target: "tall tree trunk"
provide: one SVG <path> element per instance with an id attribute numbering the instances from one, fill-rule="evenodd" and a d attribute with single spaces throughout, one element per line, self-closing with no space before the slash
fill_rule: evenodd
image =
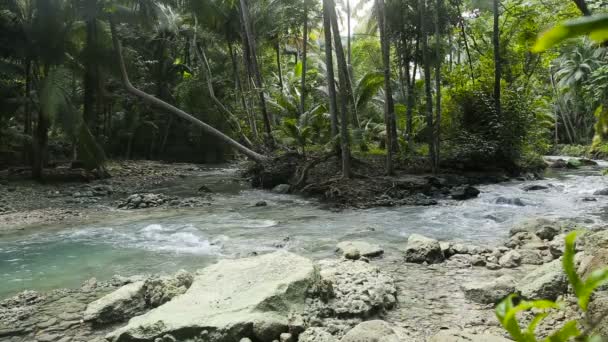
<path id="1" fill-rule="evenodd" d="M 338 70 L 340 90 L 340 108 L 341 112 L 340 123 L 342 162 L 342 173 L 344 178 L 350 178 L 352 175 L 350 145 L 348 127 L 348 116 L 349 102 L 352 97 L 350 92 L 349 81 L 349 76 L 347 64 L 342 45 L 334 0 L 325 0 L 327 4 L 330 14 L 334 43 L 338 65 Z"/>
<path id="2" fill-rule="evenodd" d="M 260 106 L 262 113 L 265 131 L 265 139 L 266 143 L 269 147 L 273 147 L 274 145 L 271 132 L 272 130 L 270 116 L 268 112 L 266 104 L 264 88 L 262 79 L 258 64 L 255 39 L 251 31 L 248 8 L 245 0 L 240 0 L 240 13 L 246 37 L 250 55 L 251 68 L 253 72 L 254 81 L 258 91 L 260 100 Z"/>
<path id="3" fill-rule="evenodd" d="M 38 115 L 38 121 L 36 127 L 34 154 L 32 169 L 32 177 L 36 180 L 42 180 L 43 176 L 43 170 L 45 165 L 45 161 L 47 152 L 48 138 L 49 120 L 48 116 L 43 110 L 39 110 Z"/>
<path id="4" fill-rule="evenodd" d="M 475 82 L 475 78 L 474 74 L 472 61 L 466 33 L 464 22 L 464 19 L 461 14 L 458 21 L 459 22 L 461 30 L 461 35 L 465 49 L 465 52 L 467 56 L 468 65 L 469 65 L 470 76 L 473 83 Z M 458 13 L 462 13 L 458 4 L 456 7 Z"/>
<path id="5" fill-rule="evenodd" d="M 351 35 L 351 11 L 350 0 L 346 0 L 347 2 L 346 10 L 347 12 L 347 64 L 349 68 L 349 72 L 352 67 L 352 62 Z"/>
<path id="6" fill-rule="evenodd" d="M 32 89 L 32 75 L 31 71 L 32 67 L 32 61 L 28 58 L 25 64 L 25 92 L 24 125 L 24 134 L 28 137 L 32 137 L 32 117 L 31 98 L 30 100 Z M 27 166 L 31 161 L 31 150 L 32 146 L 30 140 L 25 140 L 23 148 L 23 160 Z"/>
<path id="7" fill-rule="evenodd" d="M 280 43 L 279 39 L 279 35 L 277 34 L 275 47 L 276 51 L 276 59 L 277 67 L 279 82 L 279 86 L 282 92 L 284 88 L 281 62 Z"/>
<path id="8" fill-rule="evenodd" d="M 308 1 L 304 0 L 303 29 L 303 38 L 302 61 L 301 89 L 300 100 L 300 114 L 304 114 L 305 110 L 306 88 L 307 57 L 308 33 L 308 9 L 307 2 Z"/>
<path id="9" fill-rule="evenodd" d="M 390 47 L 386 31 L 384 7 L 384 0 L 375 0 L 376 10 L 381 46 L 383 63 L 384 77 L 384 90 L 385 94 L 384 115 L 386 130 L 386 141 L 387 147 L 386 170 L 387 174 L 391 175 L 394 173 L 393 160 L 393 151 L 395 151 L 396 139 L 396 135 L 394 105 L 392 94 L 390 60 Z"/>
<path id="10" fill-rule="evenodd" d="M 493 0 L 493 45 L 495 70 L 494 85 L 494 105 L 497 116 L 500 118 L 501 114 L 501 73 L 502 69 L 500 51 L 500 39 L 499 16 L 499 0 Z"/>
<path id="11" fill-rule="evenodd" d="M 225 134 L 205 123 L 193 116 L 177 108 L 172 105 L 161 100 L 134 87 L 129 80 L 126 68 L 122 54 L 122 48 L 116 30 L 114 22 L 111 17 L 110 23 L 113 45 L 117 56 L 121 74 L 121 78 L 123 85 L 129 93 L 141 99 L 145 102 L 151 105 L 156 106 L 181 118 L 194 124 L 201 129 L 201 131 L 214 137 L 240 152 L 252 160 L 260 164 L 264 163 L 268 158 L 244 146 Z"/>
<path id="12" fill-rule="evenodd" d="M 331 136 L 333 140 L 338 134 L 337 102 L 335 85 L 335 81 L 333 61 L 332 41 L 331 24 L 331 15 L 328 6 L 327 1 L 323 1 L 323 26 L 325 42 L 325 58 L 327 77 L 326 76 L 327 82 L 329 101 L 329 107 L 331 122 Z"/>
<path id="13" fill-rule="evenodd" d="M 422 44 L 422 56 L 425 82 L 426 106 L 426 115 L 429 150 L 429 159 L 433 173 L 435 173 L 435 150 L 434 146 L 435 142 L 434 135 L 433 108 L 433 103 L 431 79 L 431 72 L 430 59 L 428 55 L 428 37 L 425 25 L 426 4 L 425 0 L 419 0 L 421 36 Z"/>
<path id="14" fill-rule="evenodd" d="M 95 20 L 91 19 L 86 22 L 86 33 L 85 60 L 84 64 L 85 69 L 84 74 L 84 92 L 83 117 L 85 122 L 93 134 L 97 134 L 96 92 L 98 87 L 97 72 L 97 66 L 92 61 L 95 51 L 97 25 Z"/>
<path id="15" fill-rule="evenodd" d="M 435 110 L 436 114 L 436 122 L 434 135 L 435 141 L 435 150 L 434 155 L 435 173 L 438 170 L 440 162 L 440 150 L 441 116 L 441 64 L 442 59 L 440 46 L 441 38 L 440 16 L 443 5 L 442 0 L 436 0 L 435 21 L 435 52 L 436 56 L 435 75 L 435 83 L 436 95 L 435 93 L 436 106 Z"/>
<path id="16" fill-rule="evenodd" d="M 234 76 L 235 80 L 235 84 L 237 95 L 240 99 L 241 104 L 247 116 L 249 122 L 250 128 L 253 134 L 255 140 L 258 140 L 259 138 L 257 126 L 255 118 L 250 109 L 246 100 L 241 79 L 237 59 L 236 54 L 231 43 L 228 43 L 229 51 L 231 57 Z"/>

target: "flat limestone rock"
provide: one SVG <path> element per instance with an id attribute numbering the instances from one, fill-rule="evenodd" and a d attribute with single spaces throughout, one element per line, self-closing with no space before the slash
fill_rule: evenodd
<path id="1" fill-rule="evenodd" d="M 511 340 L 498 336 L 486 334 L 473 334 L 457 330 L 444 330 L 433 336 L 427 342 L 512 342 Z"/>
<path id="2" fill-rule="evenodd" d="M 287 318 L 289 313 L 303 307 L 308 289 L 318 277 L 311 260 L 285 251 L 280 251 L 262 256 L 233 260 L 223 260 L 198 272 L 190 288 L 182 295 L 141 316 L 132 318 L 127 325 L 109 334 L 106 338 L 111 341 L 152 341 L 156 338 L 169 334 L 179 339 L 185 339 L 200 336 L 205 330 L 209 335 L 208 342 L 220 342 L 237 341 L 244 337 L 250 337 L 278 333 L 274 338 L 278 340 L 280 333 L 287 332 Z"/>
<path id="3" fill-rule="evenodd" d="M 362 241 L 344 241 L 337 244 L 336 248 L 338 252 L 339 252 L 348 259 L 357 259 L 360 257 L 377 257 L 382 255 L 384 251 L 380 246 L 372 244 Z"/>
<path id="4" fill-rule="evenodd" d="M 125 321 L 131 317 L 141 314 L 145 310 L 144 287 L 144 281 L 135 281 L 137 282 L 125 285 L 113 292 L 89 304 L 84 312 L 83 319 L 86 321 L 91 321 L 97 324 L 101 324 Z"/>
<path id="5" fill-rule="evenodd" d="M 398 336 L 392 328 L 387 322 L 380 320 L 372 320 L 370 321 L 362 322 L 356 326 L 343 337 L 340 342 L 401 342 Z"/>

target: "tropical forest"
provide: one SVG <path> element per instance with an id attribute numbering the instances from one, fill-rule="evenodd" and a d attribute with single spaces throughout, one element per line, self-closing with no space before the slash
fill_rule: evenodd
<path id="1" fill-rule="evenodd" d="M 589 342 L 608 341 L 608 3 L 601 0 L 0 0 L 0 341 L 13 342 Z"/>

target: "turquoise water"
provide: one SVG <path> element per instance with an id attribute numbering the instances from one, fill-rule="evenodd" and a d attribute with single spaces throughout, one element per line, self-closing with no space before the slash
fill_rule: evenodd
<path id="1" fill-rule="evenodd" d="M 524 184 L 519 182 L 482 186 L 480 198 L 462 202 L 446 200 L 434 207 L 408 207 L 350 210 L 338 213 L 320 209 L 315 202 L 289 195 L 279 195 L 252 189 L 234 181 L 235 170 L 227 169 L 203 171 L 195 184 L 202 182 L 217 192 L 210 206 L 190 209 L 165 209 L 109 212 L 77 225 L 44 227 L 39 233 L 8 237 L 0 242 L 0 298 L 28 289 L 45 290 L 61 287 L 77 287 L 88 278 L 108 279 L 116 274 L 173 273 L 181 268 L 195 270 L 214 262 L 219 258 L 233 258 L 285 248 L 315 258 L 331 256 L 338 241 L 350 239 L 363 239 L 396 250 L 403 246 L 410 233 L 418 233 L 444 240 L 466 241 L 492 246 L 506 237 L 509 229 L 514 223 L 530 217 L 576 218 L 589 224 L 603 224 L 602 211 L 608 204 L 608 197 L 598 197 L 598 202 L 586 202 L 582 200 L 598 189 L 608 187 L 608 177 L 600 176 L 600 167 L 550 174 L 546 180 L 532 182 L 552 186 L 548 191 L 525 192 L 521 189 Z M 194 183 L 186 180 L 157 189 L 165 192 L 196 193 Z M 496 204 L 497 197 L 519 198 L 526 206 Z M 268 207 L 255 207 L 255 202 L 266 200 Z"/>

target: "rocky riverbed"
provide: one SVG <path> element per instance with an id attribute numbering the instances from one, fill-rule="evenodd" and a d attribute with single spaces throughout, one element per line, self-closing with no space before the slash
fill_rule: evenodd
<path id="1" fill-rule="evenodd" d="M 413 233 L 398 253 L 385 251 L 383 247 L 360 240 L 344 241 L 336 246 L 336 257 L 316 261 L 285 251 L 238 259 L 226 260 L 195 272 L 180 271 L 171 276 L 147 275 L 127 277 L 116 276 L 109 282 L 87 281 L 78 289 L 52 291 L 45 293 L 26 291 L 0 302 L 0 339 L 8 341 L 191 341 L 224 342 L 232 341 L 281 342 L 456 341 L 508 341 L 493 314 L 495 304 L 510 293 L 519 293 L 523 298 L 560 300 L 565 303 L 564 309 L 552 311 L 537 330 L 542 337 L 570 319 L 578 317 L 571 291 L 561 267 L 564 233 L 582 228 L 575 223 L 534 218 L 512 228 L 509 240 L 494 248 L 464 244 L 442 242 Z M 587 276 L 592 271 L 608 265 L 608 229 L 585 230 L 578 239 L 576 259 L 580 276 Z M 590 316 L 603 314 L 607 306 L 608 290 L 604 289 L 594 294 L 590 306 Z M 608 318 L 599 325 L 599 333 L 608 334 Z M 523 322 L 532 318 L 524 314 Z"/>

